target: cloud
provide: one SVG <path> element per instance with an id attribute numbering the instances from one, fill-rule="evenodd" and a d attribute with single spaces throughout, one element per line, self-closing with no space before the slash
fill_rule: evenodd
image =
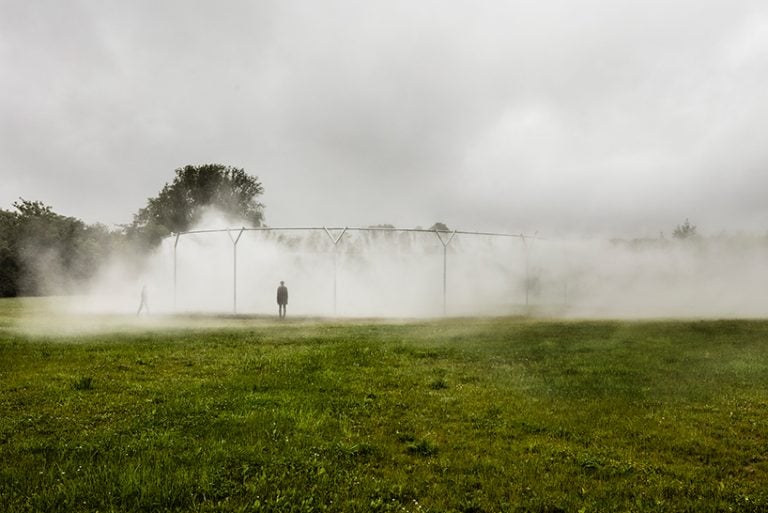
<path id="1" fill-rule="evenodd" d="M 20 196 L 43 199 L 67 215 L 123 223 L 171 178 L 173 169 L 188 163 L 220 162 L 245 168 L 263 180 L 269 225 L 394 223 L 403 226 L 428 225 L 439 219 L 457 227 L 564 232 L 658 233 L 690 216 L 704 229 L 764 229 L 768 212 L 756 191 L 764 190 L 766 153 L 760 133 L 768 108 L 763 89 L 768 73 L 768 7 L 758 1 L 603 2 L 554 0 L 543 2 L 304 2 L 300 1 L 209 3 L 162 2 L 0 3 L 0 66 L 6 78 L 0 85 L 0 177 L 3 182 L 0 207 Z"/>

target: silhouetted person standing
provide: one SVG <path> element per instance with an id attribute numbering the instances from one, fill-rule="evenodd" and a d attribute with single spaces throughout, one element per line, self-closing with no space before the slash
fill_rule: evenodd
<path id="1" fill-rule="evenodd" d="M 277 289 L 277 303 L 279 307 L 279 317 L 284 318 L 286 314 L 286 306 L 288 302 L 288 289 L 284 286 L 284 281 L 280 281 L 280 285 Z"/>
<path id="2" fill-rule="evenodd" d="M 144 285 L 141 290 L 140 299 L 140 304 L 136 315 L 139 316 L 144 309 L 146 313 L 149 316 L 148 294 L 146 285 Z"/>

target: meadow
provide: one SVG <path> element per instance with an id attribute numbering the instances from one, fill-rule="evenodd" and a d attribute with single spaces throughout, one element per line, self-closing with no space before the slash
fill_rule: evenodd
<path id="1" fill-rule="evenodd" d="M 7 512 L 169 512 L 173 511 L 400 512 L 768 511 L 768 320 L 730 320 L 587 321 L 520 318 L 460 318 L 397 321 L 210 317 L 79 319 L 82 330 L 52 316 L 29 317 L 38 302 L 0 299 L 0 509 Z"/>

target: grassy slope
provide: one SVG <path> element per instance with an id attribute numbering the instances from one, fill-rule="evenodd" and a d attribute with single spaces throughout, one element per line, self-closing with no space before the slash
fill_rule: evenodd
<path id="1" fill-rule="evenodd" d="M 586 322 L 464 319 L 398 324 L 364 323 L 276 323 L 264 320 L 223 322 L 221 327 L 45 338 L 21 335 L 11 328 L 20 311 L 20 301 L 2 300 L 0 306 L 0 503 L 5 511 L 731 511 L 765 511 L 768 506 L 768 321 L 650 322 Z"/>

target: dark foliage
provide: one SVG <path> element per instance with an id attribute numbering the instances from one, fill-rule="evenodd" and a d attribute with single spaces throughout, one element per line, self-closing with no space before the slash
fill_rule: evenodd
<path id="1" fill-rule="evenodd" d="M 198 221 L 207 209 L 214 209 L 236 221 L 244 221 L 252 226 L 260 226 L 263 220 L 263 205 L 256 200 L 263 192 L 263 187 L 256 177 L 251 176 L 242 169 L 216 164 L 207 164 L 198 166 L 188 165 L 175 171 L 176 175 L 173 181 L 165 185 L 157 196 L 149 199 L 146 207 L 139 210 L 127 231 L 132 237 L 137 238 L 151 245 L 157 244 L 161 238 L 173 233 L 188 230 Z"/>
<path id="2" fill-rule="evenodd" d="M 61 215 L 41 202 L 21 199 L 13 205 L 13 210 L 0 210 L 0 297 L 75 292 L 77 285 L 92 277 L 112 254 L 118 253 L 124 256 L 145 254 L 148 248 L 157 244 L 164 236 L 191 228 L 208 208 L 212 208 L 238 222 L 246 222 L 253 226 L 260 226 L 263 219 L 263 205 L 256 200 L 264 192 L 261 183 L 243 170 L 218 164 L 177 168 L 174 180 L 164 186 L 157 196 L 148 200 L 147 206 L 139 210 L 131 224 L 118 231 L 99 224 L 89 225 L 78 219 Z"/>
<path id="3" fill-rule="evenodd" d="M 441 222 L 436 222 L 428 229 L 443 232 L 447 232 L 451 231 L 446 224 L 445 224 Z"/>
<path id="4" fill-rule="evenodd" d="M 691 224 L 687 218 L 682 225 L 678 225 L 673 231 L 673 238 L 681 240 L 692 238 L 696 238 L 697 234 L 696 226 Z"/>
<path id="5" fill-rule="evenodd" d="M 0 210 L 0 297 L 11 297 L 22 295 L 35 295 L 68 291 L 72 285 L 92 276 L 114 248 L 120 235 L 101 225 L 88 225 L 78 219 L 57 214 L 51 207 L 40 202 L 21 199 L 13 205 L 14 211 Z"/>

